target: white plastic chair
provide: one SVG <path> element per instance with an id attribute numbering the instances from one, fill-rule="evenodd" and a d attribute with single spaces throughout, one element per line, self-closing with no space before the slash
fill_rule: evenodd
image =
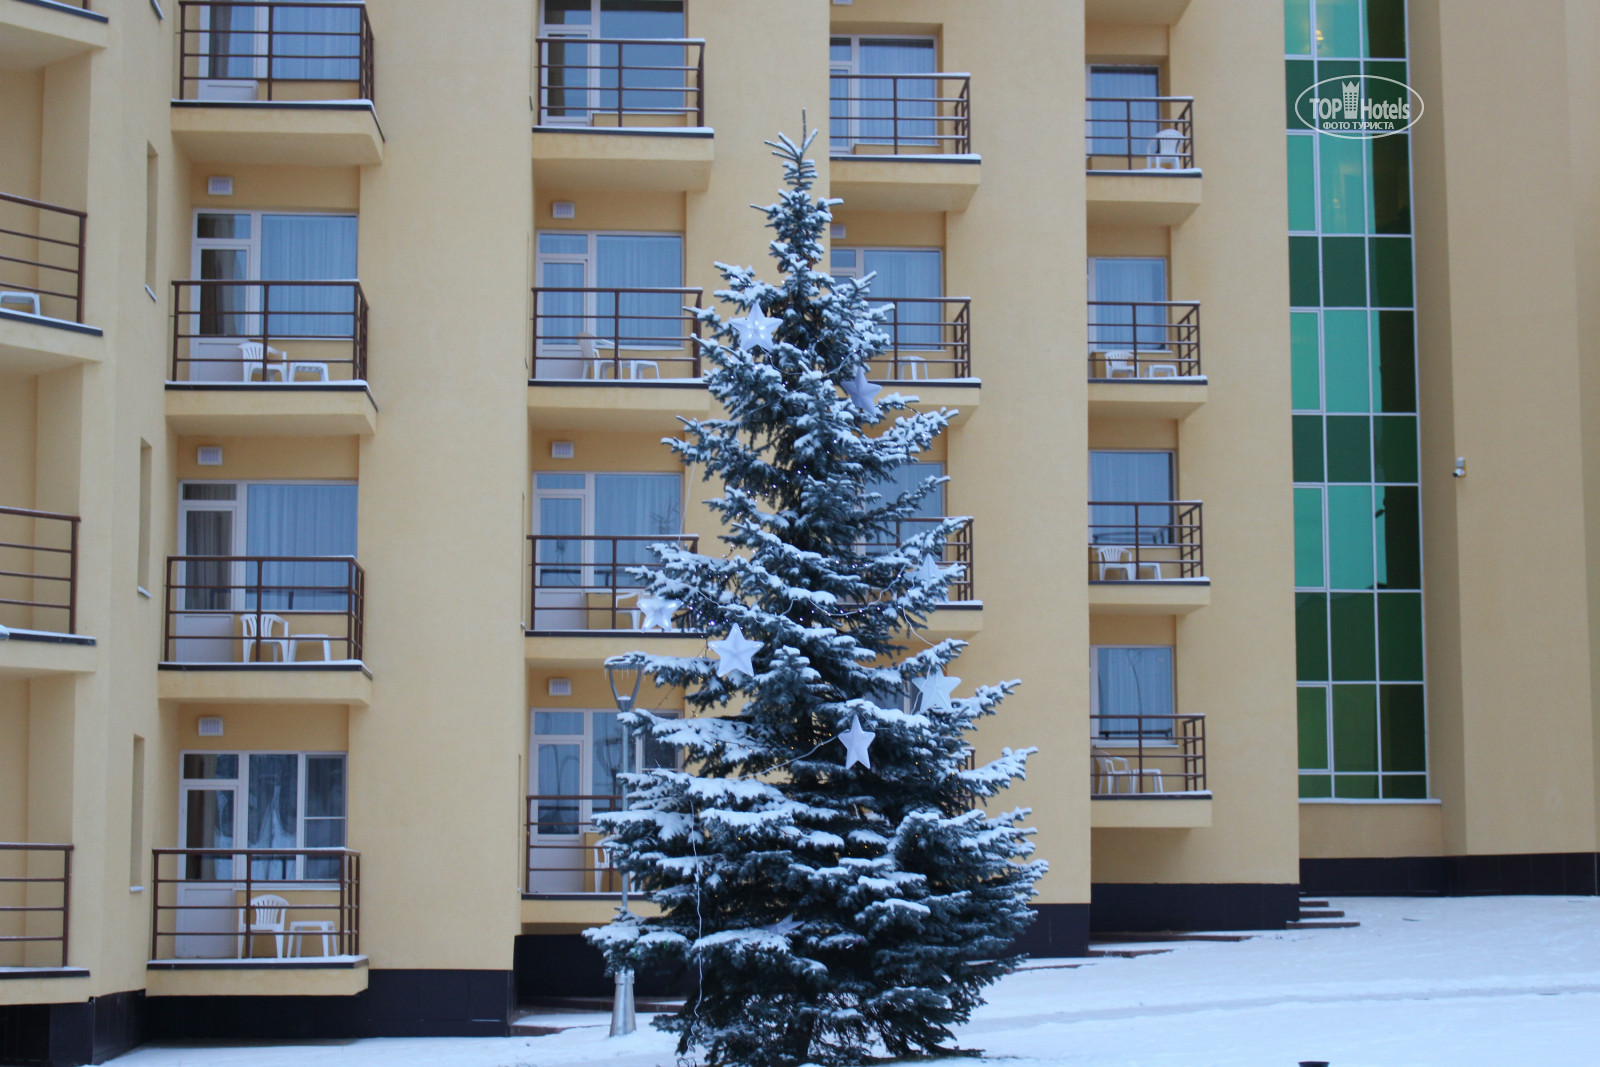
<path id="1" fill-rule="evenodd" d="M 1123 580 L 1133 581 L 1137 579 L 1137 570 L 1131 550 L 1124 546 L 1096 546 L 1095 550 L 1099 568 L 1099 580 L 1104 581 L 1110 580 L 1107 575 L 1113 570 L 1121 570 L 1124 576 Z"/>
<path id="2" fill-rule="evenodd" d="M 315 936 L 320 935 L 322 943 L 322 956 L 326 957 L 334 955 L 334 941 L 337 930 L 335 922 L 331 920 L 301 920 L 288 923 L 288 933 L 294 940 L 294 956 L 305 957 L 304 940 L 307 933 Z"/>
<path id="3" fill-rule="evenodd" d="M 1115 378 L 1120 376 L 1133 377 L 1138 377 L 1137 363 L 1135 353 L 1128 350 L 1105 351 L 1102 356 L 1104 362 L 1106 378 Z"/>
<path id="4" fill-rule="evenodd" d="M 261 894 L 252 899 L 247 909 L 240 910 L 237 957 L 245 959 L 247 925 L 252 938 L 258 934 L 274 933 L 276 956 L 281 959 L 285 954 L 285 918 L 289 902 L 284 898 L 270 894 Z M 247 923 L 247 912 L 254 912 Z"/>
<path id="5" fill-rule="evenodd" d="M 625 608 L 620 607 L 622 601 L 626 599 L 637 599 L 646 590 L 635 590 L 630 592 L 618 593 L 615 599 L 618 614 L 626 614 L 630 620 L 630 630 L 642 630 L 643 610 L 637 607 Z"/>
<path id="6" fill-rule="evenodd" d="M 285 369 L 282 362 L 275 363 L 269 362 L 267 357 L 273 356 L 282 357 L 287 353 L 261 343 L 246 341 L 238 344 L 244 366 L 244 381 L 256 381 L 258 373 L 262 382 L 271 382 L 275 374 L 279 383 L 285 382 Z"/>
<path id="7" fill-rule="evenodd" d="M 1150 144 L 1146 165 L 1147 169 L 1182 169 L 1184 165 L 1184 146 L 1187 139 L 1183 134 L 1174 129 L 1163 129 L 1156 134 Z"/>
<path id="8" fill-rule="evenodd" d="M 262 632 L 257 634 L 257 616 L 254 612 L 241 615 L 241 631 L 243 638 L 243 662 L 251 662 L 255 641 L 260 640 L 264 655 L 267 645 L 275 645 L 278 650 L 278 662 L 286 662 L 292 659 L 292 650 L 287 620 L 277 614 L 263 613 L 259 616 Z"/>
<path id="9" fill-rule="evenodd" d="M 0 295 L 0 307 L 9 304 L 20 304 L 27 305 L 28 312 L 37 316 L 42 314 L 38 293 L 14 291 L 2 291 Z"/>
<path id="10" fill-rule="evenodd" d="M 1149 777 L 1154 787 L 1151 791 L 1157 793 L 1164 792 L 1162 772 L 1155 768 L 1145 768 L 1141 771 L 1131 769 L 1126 757 L 1119 756 L 1097 755 L 1094 759 L 1098 777 L 1103 780 L 1105 788 L 1095 788 L 1097 793 L 1107 794 L 1120 792 L 1131 794 L 1144 792 L 1139 787 L 1141 777 Z"/>
<path id="11" fill-rule="evenodd" d="M 1176 364 L 1159 363 L 1146 365 L 1147 376 L 1151 378 L 1175 378 L 1180 377 Z"/>
<path id="12" fill-rule="evenodd" d="M 925 357 L 910 355 L 904 355 L 900 357 L 900 362 L 904 371 L 904 380 L 928 380 L 928 365 Z"/>
<path id="13" fill-rule="evenodd" d="M 330 381 L 329 369 L 327 364 L 322 362 L 294 362 L 289 364 L 287 377 L 287 381 L 292 383 L 298 380 L 302 372 L 310 374 L 314 380 L 326 383 Z"/>
<path id="14" fill-rule="evenodd" d="M 611 359 L 599 354 L 600 349 L 611 350 L 615 347 L 609 340 L 598 338 L 588 333 L 582 333 L 578 338 L 580 357 L 588 372 L 588 377 L 599 381 L 605 377 L 604 371 L 607 366 L 614 366 Z"/>

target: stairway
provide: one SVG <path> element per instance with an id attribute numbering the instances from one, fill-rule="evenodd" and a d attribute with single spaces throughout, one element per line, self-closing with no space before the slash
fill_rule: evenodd
<path id="1" fill-rule="evenodd" d="M 1286 929 L 1330 929 L 1359 927 L 1359 921 L 1345 919 L 1345 911 L 1329 908 L 1329 901 L 1321 899 L 1312 899 L 1302 892 L 1299 901 L 1299 913 L 1297 919 L 1286 923 Z"/>

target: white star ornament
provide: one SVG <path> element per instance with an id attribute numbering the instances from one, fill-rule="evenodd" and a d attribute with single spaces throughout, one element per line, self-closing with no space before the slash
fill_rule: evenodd
<path id="1" fill-rule="evenodd" d="M 941 672 L 935 675 L 913 679 L 913 683 L 922 696 L 924 707 L 930 710 L 940 709 L 945 710 L 954 710 L 950 700 L 950 694 L 960 684 L 961 678 L 947 677 Z"/>
<path id="2" fill-rule="evenodd" d="M 673 629 L 673 617 L 682 606 L 680 601 L 650 595 L 641 597 L 638 602 L 642 615 L 640 629 L 645 630 L 654 628 L 664 630 Z"/>
<path id="3" fill-rule="evenodd" d="M 853 716 L 850 728 L 837 736 L 844 745 L 846 750 L 845 770 L 849 769 L 857 763 L 870 770 L 871 766 L 868 749 L 877 734 L 862 729 L 858 716 Z"/>
<path id="4" fill-rule="evenodd" d="M 758 345 L 769 350 L 775 347 L 774 333 L 783 320 L 767 316 L 758 304 L 753 306 L 744 318 L 729 320 L 728 325 L 738 335 L 740 350 L 748 352 Z"/>
<path id="5" fill-rule="evenodd" d="M 870 383 L 866 379 L 864 369 L 858 368 L 854 377 L 851 381 L 842 385 L 842 389 L 853 403 L 864 412 L 871 412 L 874 408 L 874 400 L 877 394 L 881 391 L 881 387 Z"/>
<path id="6" fill-rule="evenodd" d="M 718 677 L 726 677 L 738 670 L 753 679 L 754 675 L 752 655 L 762 647 L 762 643 L 745 638 L 739 625 L 735 624 L 727 638 L 708 642 L 709 648 L 719 656 L 716 672 Z"/>

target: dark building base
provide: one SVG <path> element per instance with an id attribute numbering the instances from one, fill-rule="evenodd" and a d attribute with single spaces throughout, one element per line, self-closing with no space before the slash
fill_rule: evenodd
<path id="1" fill-rule="evenodd" d="M 1087 955 L 1090 925 L 1090 906 L 1085 904 L 1045 904 L 1032 905 L 1037 917 L 1013 945 L 1015 949 L 1033 958 L 1082 957 Z"/>
<path id="2" fill-rule="evenodd" d="M 1097 932 L 1143 932 L 1197 930 L 1248 930 L 1279 929 L 1298 917 L 1298 886 L 1291 884 L 1229 883 L 1217 884 L 1127 883 L 1100 883 L 1091 885 L 1090 929 Z"/>
<path id="3" fill-rule="evenodd" d="M 77 1067 L 84 1064 L 97 1064 L 125 1053 L 143 1041 L 144 995 L 141 990 L 101 996 L 84 1002 L 0 1006 L 0 1064 L 38 1065 L 42 1067 Z"/>
<path id="4" fill-rule="evenodd" d="M 610 997 L 614 989 L 614 980 L 605 974 L 604 961 L 599 951 L 587 943 L 580 934 L 520 935 L 516 937 L 514 958 L 516 999 L 521 1003 L 544 999 Z M 682 997 L 693 988 L 693 976 L 681 969 L 640 971 L 635 974 L 635 997 Z"/>
<path id="5" fill-rule="evenodd" d="M 1312 894 L 1341 896 L 1377 895 L 1386 896 L 1429 895 L 1452 896 L 1483 895 L 1600 895 L 1600 853 L 1551 853 L 1430 857 L 1301 859 L 1301 886 Z"/>

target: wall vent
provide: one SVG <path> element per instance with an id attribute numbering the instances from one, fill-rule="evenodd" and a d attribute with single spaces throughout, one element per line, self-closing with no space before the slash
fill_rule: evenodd
<path id="1" fill-rule="evenodd" d="M 223 450 L 221 446 L 200 446 L 197 450 L 197 464 L 203 466 L 221 466 L 223 462 Z"/>
<path id="2" fill-rule="evenodd" d="M 210 176 L 207 180 L 207 194 L 214 196 L 232 196 L 234 192 L 234 179 L 230 176 Z"/>
<path id="3" fill-rule="evenodd" d="M 197 730 L 199 737 L 219 737 L 224 735 L 224 719 L 220 716 L 203 716 L 198 719 Z"/>

